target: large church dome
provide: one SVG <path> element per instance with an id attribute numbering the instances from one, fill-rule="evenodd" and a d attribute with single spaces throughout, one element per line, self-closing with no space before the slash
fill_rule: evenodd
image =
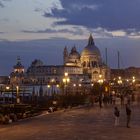
<path id="1" fill-rule="evenodd" d="M 81 54 L 81 56 L 94 55 L 100 56 L 100 54 L 101 56 L 100 51 L 95 45 L 92 35 L 90 35 L 89 39 L 88 44 L 84 49 Z"/>

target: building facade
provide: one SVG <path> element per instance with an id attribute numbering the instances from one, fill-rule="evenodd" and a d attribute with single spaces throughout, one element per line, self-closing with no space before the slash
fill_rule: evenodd
<path id="1" fill-rule="evenodd" d="M 17 63 L 14 67 L 13 71 L 10 75 L 11 80 L 10 81 L 11 83 L 22 84 L 46 84 L 51 83 L 52 79 L 55 84 L 60 83 L 61 83 L 63 78 L 64 78 L 64 73 L 68 73 L 69 74 L 70 82 L 73 83 L 79 83 L 85 81 L 92 82 L 98 82 L 102 75 L 102 80 L 109 80 L 110 78 L 110 71 L 109 67 L 102 62 L 101 54 L 99 49 L 96 46 L 93 38 L 92 35 L 90 35 L 87 46 L 85 46 L 85 47 L 81 53 L 81 54 L 78 52 L 75 46 L 73 47 L 72 48 L 70 53 L 68 52 L 67 47 L 64 48 L 63 55 L 64 64 L 63 65 L 59 65 L 53 66 L 55 65 L 50 65 L 48 66 L 44 65 L 42 61 L 37 59 L 33 61 L 29 67 L 28 67 L 26 72 L 25 73 L 24 67 L 21 63 L 20 59 L 17 59 Z"/>
<path id="2" fill-rule="evenodd" d="M 91 82 L 97 82 L 100 78 L 99 74 L 100 75 L 102 75 L 102 79 L 107 80 L 111 79 L 110 78 L 110 70 L 108 66 L 104 64 L 102 60 L 100 51 L 96 46 L 93 38 L 92 35 L 90 35 L 87 46 L 85 47 L 81 53 L 81 56 L 77 51 L 75 46 L 72 48 L 70 53 L 68 53 L 66 46 L 64 49 L 64 55 L 63 53 L 64 59 L 64 66 L 72 66 L 76 67 L 76 66 L 81 68 L 83 74 L 88 76 Z"/>

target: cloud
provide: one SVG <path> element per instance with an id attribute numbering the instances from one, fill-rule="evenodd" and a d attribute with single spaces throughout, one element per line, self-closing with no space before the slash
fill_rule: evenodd
<path id="1" fill-rule="evenodd" d="M 3 34 L 5 32 L 0 32 L 0 34 Z"/>
<path id="2" fill-rule="evenodd" d="M 0 7 L 3 8 L 5 7 L 4 2 L 10 1 L 12 0 L 0 0 Z"/>
<path id="3" fill-rule="evenodd" d="M 52 9 L 52 13 L 49 13 L 45 12 L 44 15 L 46 17 L 65 18 L 67 20 L 63 21 L 59 21 L 54 24 L 59 25 L 79 25 L 84 26 L 88 28 L 96 28 L 100 27 L 111 31 L 114 30 L 126 30 L 130 29 L 135 28 L 140 31 L 140 10 L 139 6 L 140 4 L 140 0 L 99 0 L 87 0 L 89 1 L 81 0 L 76 0 L 78 1 L 72 0 L 68 1 L 64 0 L 60 0 L 60 1 L 62 5 L 63 9 L 58 9 L 54 8 Z"/>
<path id="4" fill-rule="evenodd" d="M 52 9 L 56 9 L 55 8 L 60 10 L 63 9 L 59 0 L 50 0 L 52 1 L 39 0 L 40 1 L 37 0 L 34 1 L 35 7 L 35 11 L 38 12 L 44 12 L 45 11 L 47 13 L 52 13 Z"/>
<path id="5" fill-rule="evenodd" d="M 28 33 L 50 33 L 48 34 L 55 33 L 69 33 L 75 35 L 82 35 L 83 33 L 82 29 L 81 29 L 77 27 L 73 28 L 76 30 L 62 29 L 57 30 L 55 29 L 50 29 L 40 30 L 34 31 L 28 30 L 24 30 L 21 32 Z"/>
<path id="6" fill-rule="evenodd" d="M 4 8 L 4 4 L 0 1 L 0 7 L 3 8 Z"/>

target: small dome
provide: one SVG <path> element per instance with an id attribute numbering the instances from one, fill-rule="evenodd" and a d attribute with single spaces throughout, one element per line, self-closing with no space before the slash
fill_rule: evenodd
<path id="1" fill-rule="evenodd" d="M 100 54 L 101 56 L 100 51 L 95 45 L 92 35 L 90 35 L 89 39 L 88 44 L 84 49 L 81 54 L 82 56 L 87 55 L 96 55 L 100 56 Z"/>
<path id="2" fill-rule="evenodd" d="M 80 54 L 77 52 L 76 47 L 73 47 L 70 54 L 69 53 L 69 58 L 72 59 L 80 59 Z"/>
<path id="3" fill-rule="evenodd" d="M 80 59 L 80 54 L 78 53 L 73 53 L 71 54 L 70 52 L 69 58 L 72 59 Z"/>
<path id="4" fill-rule="evenodd" d="M 43 66 L 43 62 L 40 60 L 39 59 L 35 59 L 32 63 L 31 66 L 35 66 L 33 67 L 39 66 Z"/>

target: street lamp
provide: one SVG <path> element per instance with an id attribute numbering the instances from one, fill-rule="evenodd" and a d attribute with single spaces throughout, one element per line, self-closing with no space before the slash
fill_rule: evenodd
<path id="1" fill-rule="evenodd" d="M 121 95 L 122 93 L 121 94 L 122 90 L 121 92 L 122 86 L 122 82 L 123 84 L 122 79 L 119 75 L 118 80 L 119 81 L 117 81 L 119 86 L 117 87 L 120 89 L 118 89 Z"/>
<path id="2" fill-rule="evenodd" d="M 69 76 L 68 78 L 68 73 L 64 73 L 63 83 L 64 83 L 65 92 L 67 95 L 67 85 L 70 81 Z"/>
<path id="3" fill-rule="evenodd" d="M 132 82 L 135 83 L 136 79 L 135 80 L 135 76 L 132 77 Z"/>
<path id="4" fill-rule="evenodd" d="M 136 79 L 134 75 L 132 78 L 132 83 L 133 89 L 135 89 L 135 85 Z"/>
<path id="5" fill-rule="evenodd" d="M 11 88 L 8 86 L 6 86 L 6 90 L 9 90 Z"/>
<path id="6" fill-rule="evenodd" d="M 122 80 L 120 76 L 118 77 L 118 81 L 117 81 L 120 86 L 122 84 Z"/>
<path id="7" fill-rule="evenodd" d="M 50 96 L 50 85 L 47 85 L 48 91 L 48 96 Z"/>
<path id="8" fill-rule="evenodd" d="M 58 89 L 60 87 L 58 83 L 56 86 Z"/>
<path id="9" fill-rule="evenodd" d="M 16 86 L 16 103 L 19 104 L 20 103 L 19 90 L 19 86 Z"/>
<path id="10" fill-rule="evenodd" d="M 102 86 L 103 82 L 102 75 L 100 73 L 98 82 L 100 86 L 99 89 L 100 94 L 99 92 L 100 95 L 99 96 L 99 105 L 101 109 L 102 107 Z"/>
<path id="11" fill-rule="evenodd" d="M 57 89 L 57 94 L 58 94 L 60 90 L 59 91 L 60 85 L 58 84 L 56 85 Z"/>
<path id="12" fill-rule="evenodd" d="M 54 87 L 55 79 L 52 79 L 51 82 L 51 87 L 52 89 L 51 94 L 54 94 L 55 92 Z"/>
<path id="13" fill-rule="evenodd" d="M 8 96 L 7 97 L 7 102 L 9 102 L 9 97 L 10 87 L 9 86 L 5 86 L 7 87 L 5 88 L 7 92 Z M 4 96 L 4 98 L 5 98 L 5 97 Z M 5 102 L 5 99 L 4 100 Z"/>

